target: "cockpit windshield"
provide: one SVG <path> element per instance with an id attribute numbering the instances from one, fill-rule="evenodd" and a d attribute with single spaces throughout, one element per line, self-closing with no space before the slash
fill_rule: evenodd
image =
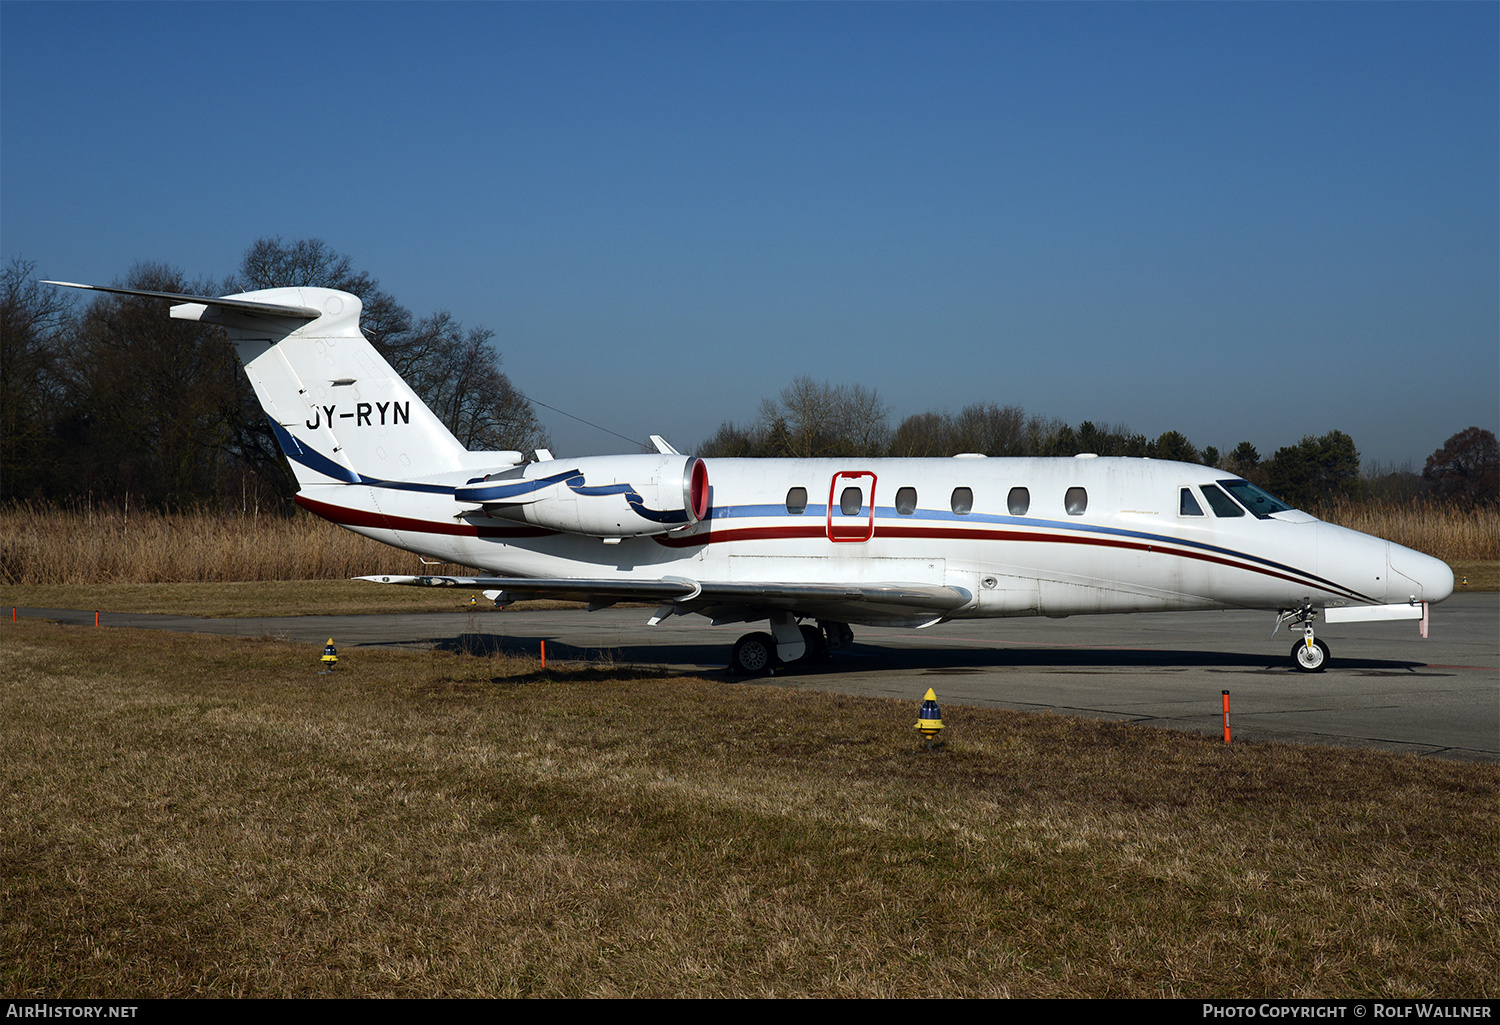
<path id="1" fill-rule="evenodd" d="M 1258 518 L 1265 519 L 1274 513 L 1291 511 L 1292 507 L 1284 503 L 1247 481 L 1230 479 L 1216 482 L 1229 492 L 1254 515 Z"/>

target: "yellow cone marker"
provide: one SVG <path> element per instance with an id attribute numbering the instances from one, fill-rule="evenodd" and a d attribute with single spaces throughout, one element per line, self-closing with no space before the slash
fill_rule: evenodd
<path id="1" fill-rule="evenodd" d="M 338 661 L 337 651 L 332 638 L 330 637 L 325 647 L 321 660 L 323 668 L 320 672 L 323 673 L 331 672 L 336 668 Z"/>
<path id="2" fill-rule="evenodd" d="M 915 727 L 922 734 L 930 747 L 933 740 L 944 727 L 934 690 L 929 687 L 924 698 Z"/>

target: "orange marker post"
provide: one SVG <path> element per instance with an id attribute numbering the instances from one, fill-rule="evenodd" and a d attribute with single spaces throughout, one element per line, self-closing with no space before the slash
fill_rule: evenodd
<path id="1" fill-rule="evenodd" d="M 1223 718 L 1224 728 L 1224 741 L 1226 745 L 1231 744 L 1230 711 L 1230 692 L 1225 689 L 1222 693 Z"/>
<path id="2" fill-rule="evenodd" d="M 546 666 L 545 641 L 544 639 L 540 641 L 541 659 L 541 668 L 545 670 Z"/>
<path id="3" fill-rule="evenodd" d="M 96 610 L 95 615 L 95 620 L 94 625 L 97 629 L 99 625 L 99 612 L 100 611 Z"/>

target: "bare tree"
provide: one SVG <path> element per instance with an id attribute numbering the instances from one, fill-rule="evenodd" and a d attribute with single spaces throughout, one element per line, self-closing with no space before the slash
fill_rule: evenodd
<path id="1" fill-rule="evenodd" d="M 527 399 L 498 368 L 500 358 L 491 345 L 492 332 L 484 328 L 465 329 L 445 310 L 419 323 L 413 334 L 422 340 L 420 348 L 430 355 L 414 371 L 421 379 L 412 385 L 428 397 L 430 406 L 467 448 L 489 450 L 516 449 L 524 452 L 551 444 Z"/>
<path id="2" fill-rule="evenodd" d="M 955 454 L 953 418 L 946 412 L 940 413 L 928 411 L 909 416 L 903 420 L 894 433 L 889 451 L 893 457 L 940 457 Z"/>
<path id="3" fill-rule="evenodd" d="M 874 390 L 858 385 L 833 385 L 802 376 L 782 391 L 778 400 L 763 399 L 758 426 L 773 454 L 803 458 L 840 456 L 873 457 L 884 454 L 890 440 L 887 406 Z"/>
<path id="4" fill-rule="evenodd" d="M 755 427 L 743 427 L 725 420 L 714 434 L 692 449 L 698 456 L 706 458 L 735 458 L 762 457 L 770 454 L 762 432 Z"/>
<path id="5" fill-rule="evenodd" d="M 246 291 L 284 287 L 324 287 L 348 292 L 360 298 L 362 304 L 361 331 L 403 377 L 405 372 L 398 350 L 412 330 L 412 313 L 379 287 L 379 283 L 366 272 L 353 270 L 350 258 L 335 251 L 320 239 L 305 239 L 287 243 L 278 238 L 261 238 L 249 248 L 242 259 L 239 278 L 232 283 L 234 290 Z"/>
<path id="6" fill-rule="evenodd" d="M 57 371 L 58 337 L 68 324 L 74 312 L 75 301 L 60 289 L 39 285 L 34 276 L 35 263 L 16 257 L 0 274 L 0 500 L 39 495 L 45 491 L 53 424 L 61 402 L 62 384 Z"/>
<path id="7" fill-rule="evenodd" d="M 239 392 L 240 371 L 236 358 L 216 327 L 164 318 L 159 301 L 107 294 L 92 301 L 71 334 L 58 365 L 67 393 L 58 430 L 66 443 L 55 468 L 73 489 L 121 499 L 127 493 L 154 505 L 185 505 L 210 498 L 222 487 L 241 448 L 245 411 Z M 157 264 L 140 264 L 127 276 L 123 287 L 156 291 L 219 294 L 220 282 L 185 280 L 179 271 Z"/>
<path id="8" fill-rule="evenodd" d="M 954 452 L 947 453 L 975 452 L 993 456 L 1014 456 L 1030 454 L 1027 442 L 1027 421 L 1024 411 L 1019 407 L 1010 405 L 1002 407 L 994 403 L 974 403 L 964 408 L 955 420 Z"/>

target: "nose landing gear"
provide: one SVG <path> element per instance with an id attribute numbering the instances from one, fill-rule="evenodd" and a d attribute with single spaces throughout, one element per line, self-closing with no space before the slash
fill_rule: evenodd
<path id="1" fill-rule="evenodd" d="M 1294 627 L 1302 627 L 1303 637 L 1291 649 L 1291 659 L 1295 670 L 1310 673 L 1321 672 L 1327 667 L 1331 653 L 1328 645 L 1314 636 L 1313 621 L 1319 612 L 1308 604 L 1298 609 L 1281 611 L 1276 626 L 1289 621 Z"/>

